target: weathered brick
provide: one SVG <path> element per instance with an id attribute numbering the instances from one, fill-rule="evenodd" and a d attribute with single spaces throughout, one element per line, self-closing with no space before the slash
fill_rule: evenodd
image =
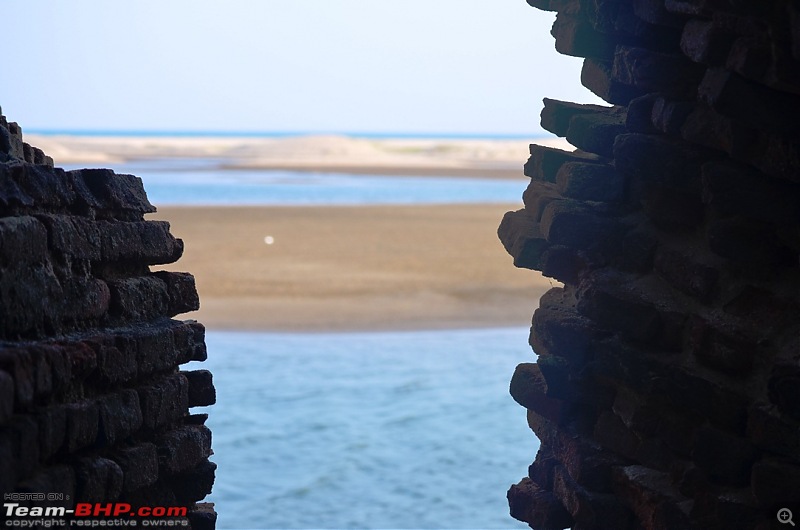
<path id="1" fill-rule="evenodd" d="M 736 38 L 731 47 L 725 63 L 726 68 L 735 72 L 746 78 L 769 85 L 770 69 L 774 60 L 771 44 L 765 35 L 747 36 Z"/>
<path id="2" fill-rule="evenodd" d="M 610 166 L 597 164 L 590 164 L 574 162 L 567 162 L 560 167 L 556 176 L 556 183 L 559 191 L 563 196 L 579 200 L 584 200 L 604 202 L 615 202 L 624 199 L 624 177 Z"/>
<path id="3" fill-rule="evenodd" d="M 36 384 L 35 364 L 31 355 L 27 349 L 21 348 L 8 348 L 0 349 L 0 366 L 12 379 L 15 398 L 15 406 L 19 407 L 28 405 L 33 401 Z"/>
<path id="4" fill-rule="evenodd" d="M 498 235 L 506 250 L 514 259 L 514 265 L 517 267 L 537 270 L 542 252 L 547 248 L 548 244 L 539 230 L 539 225 L 528 214 L 526 210 L 506 213 L 498 229 Z"/>
<path id="5" fill-rule="evenodd" d="M 715 264 L 703 263 L 703 259 L 697 259 L 684 252 L 662 246 L 656 253 L 654 263 L 655 269 L 661 277 L 668 281 L 675 288 L 706 303 L 710 302 L 716 292 L 719 276 L 719 269 L 714 266 Z"/>
<path id="6" fill-rule="evenodd" d="M 714 66 L 719 66 L 725 63 L 731 46 L 736 36 L 717 23 L 699 19 L 692 19 L 687 22 L 683 29 L 680 45 L 684 54 L 692 60 L 696 62 Z"/>
<path id="7" fill-rule="evenodd" d="M 693 457 L 695 465 L 707 471 L 712 478 L 737 487 L 746 486 L 750 481 L 751 468 L 758 455 L 756 448 L 747 440 L 710 426 L 703 426 L 695 432 L 693 444 Z"/>
<path id="8" fill-rule="evenodd" d="M 552 289 L 541 298 L 539 306 L 534 313 L 529 341 L 534 351 L 541 355 L 559 355 L 566 358 L 575 363 L 580 364 L 588 360 L 591 345 L 601 338 L 602 334 L 595 324 L 590 320 L 579 315 L 571 306 L 560 304 L 559 289 Z"/>
<path id="9" fill-rule="evenodd" d="M 49 380 L 45 383 L 45 387 L 40 390 L 41 395 L 46 395 L 50 393 L 59 393 L 65 390 L 74 381 L 72 373 L 72 366 L 69 355 L 69 350 L 65 348 L 57 343 L 40 343 L 32 349 L 40 358 L 39 366 L 42 373 L 37 379 L 41 379 L 45 378 Z"/>
<path id="10" fill-rule="evenodd" d="M 603 250 L 610 247 L 615 247 L 621 238 L 623 227 L 613 219 L 596 214 L 594 210 L 579 201 L 570 200 L 552 201 L 548 204 L 542 216 L 541 225 L 541 231 L 548 243 L 555 245 L 561 245 L 580 250 L 596 249 Z"/>
<path id="11" fill-rule="evenodd" d="M 173 338 L 173 342 L 177 356 L 176 360 L 177 364 L 184 364 L 193 360 L 200 361 L 205 361 L 207 357 L 207 353 L 205 345 L 205 327 L 195 321 L 190 321 L 179 322 L 172 328 Z"/>
<path id="12" fill-rule="evenodd" d="M 794 117 L 800 114 L 800 96 L 793 95 L 773 90 L 743 78 L 736 74 L 723 69 L 708 69 L 698 89 L 699 98 L 721 113 L 735 118 L 757 128 L 783 135 L 789 135 L 795 138 L 800 134 L 800 125 Z"/>
<path id="13" fill-rule="evenodd" d="M 529 425 L 542 440 L 542 445 L 535 461 L 529 469 L 529 476 L 548 489 L 552 489 L 555 466 L 562 464 L 572 479 L 585 488 L 601 493 L 610 492 L 610 479 L 613 468 L 623 464 L 624 460 L 603 449 L 597 444 L 575 433 L 571 428 L 577 424 L 578 414 L 569 425 L 557 425 L 528 408 L 527 417 Z"/>
<path id="14" fill-rule="evenodd" d="M 712 424 L 735 434 L 743 434 L 746 428 L 748 401 L 743 395 L 706 378 L 683 367 L 672 365 L 666 367 L 653 382 L 651 392 L 659 394 L 677 410 L 690 411 L 694 414 L 704 416 Z"/>
<path id="15" fill-rule="evenodd" d="M 575 162 L 598 163 L 603 162 L 603 159 L 593 154 L 577 151 L 569 152 L 554 148 L 543 146 L 536 144 L 530 144 L 530 157 L 524 167 L 524 174 L 533 179 L 546 182 L 555 183 L 558 170 L 565 163 L 571 161 Z"/>
<path id="16" fill-rule="evenodd" d="M 632 515 L 622 502 L 610 495 L 593 493 L 583 488 L 572 479 L 564 467 L 556 466 L 554 474 L 554 486 L 553 493 L 571 515 L 575 522 L 574 528 L 581 524 L 586 528 L 617 530 L 628 528 Z"/>
<path id="17" fill-rule="evenodd" d="M 41 263 L 33 264 L 19 263 L 6 269 L 0 277 L 0 337 L 11 339 L 41 337 L 61 327 L 60 318 L 64 311 L 64 293 L 63 288 L 50 265 Z"/>
<path id="18" fill-rule="evenodd" d="M 174 477 L 169 481 L 171 486 L 174 491 L 179 504 L 191 504 L 203 499 L 207 495 L 211 493 L 215 478 L 216 464 L 207 460 L 202 462 L 194 468 L 186 472 Z"/>
<path id="19" fill-rule="evenodd" d="M 748 166 L 730 161 L 712 161 L 703 165 L 701 171 L 703 202 L 708 205 L 717 217 L 730 217 L 738 215 L 745 215 L 750 218 L 779 223 L 793 215 L 800 207 L 800 200 L 793 191 L 791 184 L 772 179 Z M 752 193 L 755 188 L 760 193 Z"/>
<path id="20" fill-rule="evenodd" d="M 547 247 L 540 257 L 539 261 L 541 272 L 543 276 L 553 278 L 561 282 L 575 284 L 579 281 L 580 274 L 588 267 L 588 260 L 583 253 L 574 249 L 561 245 L 552 245 Z"/>
<path id="21" fill-rule="evenodd" d="M 64 349 L 62 351 L 70 367 L 71 379 L 71 384 L 79 383 L 92 374 L 97 369 L 98 361 L 97 354 L 88 343 L 82 342 L 65 341 L 57 343 Z"/>
<path id="22" fill-rule="evenodd" d="M 208 357 L 208 352 L 206 349 L 206 328 L 200 323 L 194 320 L 187 320 L 175 326 L 172 330 L 173 341 L 177 355 L 177 364 L 184 364 L 190 361 L 205 361 Z"/>
<path id="23" fill-rule="evenodd" d="M 541 114 L 541 125 L 545 130 L 549 131 L 558 136 L 565 137 L 567 133 L 571 119 L 575 116 L 584 114 L 605 113 L 615 108 L 613 107 L 606 107 L 598 105 L 580 104 L 551 99 L 545 97 L 543 101 L 544 105 Z"/>
<path id="24" fill-rule="evenodd" d="M 198 310 L 200 306 L 199 297 L 196 288 L 194 276 L 188 273 L 184 273 L 163 271 L 158 271 L 153 274 L 163 281 L 167 287 L 169 295 L 169 315 L 173 316 L 184 313 Z"/>
<path id="25" fill-rule="evenodd" d="M 139 396 L 144 426 L 150 429 L 156 429 L 173 424 L 188 414 L 188 384 L 185 377 L 181 374 L 174 374 L 156 380 L 145 386 L 138 387 L 137 391 Z"/>
<path id="26" fill-rule="evenodd" d="M 192 529 L 195 530 L 216 530 L 217 513 L 214 509 L 214 503 L 197 503 L 193 510 L 189 511 L 188 515 L 188 519 Z M 547 2 L 548 0 L 531 0 L 531 2 Z M 556 0 L 549 0 L 552 1 L 558 1 Z"/>
<path id="27" fill-rule="evenodd" d="M 193 371 L 182 371 L 181 373 L 186 377 L 188 384 L 188 407 L 213 405 L 216 401 L 216 392 L 213 383 L 213 377 L 210 371 L 206 370 L 197 370 Z"/>
<path id="28" fill-rule="evenodd" d="M 172 475 L 190 470 L 206 459 L 211 455 L 211 431 L 203 425 L 188 425 L 168 432 L 160 437 L 158 444 L 159 462 L 159 468 L 162 472 Z"/>
<path id="29" fill-rule="evenodd" d="M 614 148 L 615 163 L 617 170 L 636 179 L 665 188 L 672 188 L 700 195 L 701 189 L 700 182 L 701 166 L 709 160 L 709 152 L 686 143 L 658 136 L 641 134 L 624 134 L 616 137 Z"/>
<path id="30" fill-rule="evenodd" d="M 612 62 L 607 62 L 599 61 L 589 58 L 584 61 L 581 73 L 581 82 L 583 86 L 587 88 L 596 95 L 607 102 L 617 105 L 626 105 L 632 100 L 638 97 L 643 96 L 645 92 L 642 89 L 625 84 L 612 77 Z"/>
<path id="31" fill-rule="evenodd" d="M 612 409 L 613 413 L 632 431 L 644 437 L 650 437 L 656 434 L 659 422 L 659 411 L 640 394 L 625 387 L 618 387 L 616 391 L 614 402 Z"/>
<path id="32" fill-rule="evenodd" d="M 41 263 L 47 259 L 47 231 L 44 225 L 34 217 L 27 216 L 0 218 L 0 266 L 18 262 L 29 263 Z"/>
<path id="33" fill-rule="evenodd" d="M 95 444 L 98 436 L 99 418 L 99 410 L 96 402 L 89 400 L 85 400 L 80 402 L 72 403 L 65 405 L 66 417 L 65 450 L 71 453 L 88 446 Z"/>
<path id="34" fill-rule="evenodd" d="M 711 251 L 719 256 L 746 267 L 791 267 L 796 265 L 797 255 L 782 241 L 778 238 L 774 228 L 771 224 L 741 217 L 732 218 L 712 220 L 708 225 L 706 231 L 708 245 Z"/>
<path id="35" fill-rule="evenodd" d="M 721 322 L 711 322 L 700 317 L 694 316 L 691 321 L 688 347 L 695 357 L 703 364 L 731 375 L 746 376 L 750 374 L 758 349 L 757 344 L 732 326 Z"/>
<path id="36" fill-rule="evenodd" d="M 61 464 L 50 467 L 45 469 L 21 483 L 17 487 L 17 491 L 24 493 L 60 493 L 65 496 L 65 500 L 60 502 L 67 506 L 72 506 L 74 502 L 76 483 L 74 470 L 69 466 Z"/>
<path id="37" fill-rule="evenodd" d="M 141 328 L 130 334 L 128 338 L 134 341 L 137 354 L 138 375 L 143 375 L 170 369 L 178 364 L 178 352 L 175 347 L 172 325 L 159 325 Z M 127 348 L 134 346 L 130 344 Z"/>
<path id="38" fill-rule="evenodd" d="M 664 98 L 660 97 L 655 100 L 652 111 L 652 122 L 655 128 L 662 132 L 672 135 L 680 135 L 682 128 L 688 117 L 693 111 L 695 107 L 694 102 L 688 102 L 670 101 Z"/>
<path id="39" fill-rule="evenodd" d="M 679 97 L 693 97 L 697 86 L 703 74 L 703 68 L 689 61 L 681 54 L 667 54 L 641 48 L 625 46 L 618 46 L 614 55 L 613 65 L 611 71 L 611 78 L 620 83 L 647 92 L 657 91 L 667 95 Z"/>
<path id="40" fill-rule="evenodd" d="M 0 427 L 12 416 L 14 410 L 15 396 L 15 387 L 13 378 L 9 373 L 3 370 L 0 370 Z"/>
<path id="41" fill-rule="evenodd" d="M 0 467 L 4 472 L 0 474 L 0 487 L 3 491 L 8 492 L 13 491 L 17 482 L 17 472 L 16 467 L 19 460 L 19 456 L 14 447 L 14 443 L 11 431 L 5 428 L 0 428 Z"/>
<path id="42" fill-rule="evenodd" d="M 105 336 L 102 335 L 88 338 L 83 342 L 95 352 L 97 361 L 97 368 L 95 374 L 96 382 L 102 387 L 107 387 L 122 382 L 132 381 L 136 376 L 138 368 L 137 359 L 137 349 L 134 342 L 130 348 L 118 348 L 114 336 L 110 335 Z"/>
<path id="43" fill-rule="evenodd" d="M 140 213 L 152 213 L 156 211 L 155 207 L 148 200 L 140 178 L 131 175 L 117 174 L 108 169 L 79 169 L 80 177 L 103 208 L 111 210 L 119 210 Z"/>
<path id="44" fill-rule="evenodd" d="M 800 453 L 800 427 L 797 422 L 779 414 L 776 407 L 757 403 L 752 406 L 748 412 L 747 436 L 758 448 L 789 458 L 793 458 Z"/>
<path id="45" fill-rule="evenodd" d="M 0 204 L 3 208 L 26 206 L 32 206 L 34 202 L 32 198 L 26 194 L 16 182 L 12 175 L 22 170 L 21 165 L 17 164 L 2 163 L 0 166 Z M 11 149 L 9 144 L 10 140 L 7 136 L 7 132 L 4 128 L 0 127 L 0 151 Z M 2 147 L 5 142 L 6 148 Z"/>
<path id="46" fill-rule="evenodd" d="M 21 190 L 40 208 L 67 208 L 75 201 L 75 195 L 66 178 L 64 170 L 59 168 L 52 168 L 42 165 L 24 164 L 13 168 L 12 177 Z"/>
<path id="47" fill-rule="evenodd" d="M 668 475 L 640 465 L 620 467 L 615 473 L 615 491 L 619 496 L 627 501 L 627 505 L 633 508 L 640 521 L 647 521 L 651 528 L 693 528 L 689 516 L 688 499 L 682 495 L 671 482 Z"/>
<path id="48" fill-rule="evenodd" d="M 773 458 L 765 458 L 756 463 L 752 469 L 751 487 L 754 495 L 761 504 L 768 506 L 783 506 L 797 502 L 800 497 L 800 467 L 795 459 L 790 460 Z"/>
<path id="49" fill-rule="evenodd" d="M 655 338 L 662 325 L 660 314 L 658 309 L 629 284 L 617 283 L 623 279 L 619 278 L 609 283 L 603 280 L 587 282 L 578 293 L 579 300 L 577 306 L 578 312 L 600 324 L 609 328 L 633 340 L 644 342 Z"/>
<path id="50" fill-rule="evenodd" d="M 77 460 L 75 464 L 75 470 L 77 486 L 76 491 L 76 497 L 82 502 L 97 503 L 115 501 L 122 492 L 123 480 L 123 472 L 119 465 L 112 460 L 102 457 L 85 457 Z"/>
<path id="51" fill-rule="evenodd" d="M 611 410 L 605 410 L 600 415 L 596 424 L 592 435 L 592 439 L 607 449 L 618 455 L 632 459 L 636 459 L 641 440 L 634 432 L 630 430 L 624 422 Z"/>
<path id="52" fill-rule="evenodd" d="M 109 310 L 112 318 L 128 321 L 135 321 L 150 320 L 158 317 L 165 316 L 169 313 L 169 294 L 163 281 L 154 276 L 145 276 L 118 280 L 112 280 L 108 282 L 111 295 L 111 301 Z"/>
<path id="53" fill-rule="evenodd" d="M 38 219 L 47 227 L 49 245 L 51 249 L 79 259 L 97 260 L 101 258 L 100 231 L 97 223 L 77 216 L 57 215 L 37 215 Z"/>
<path id="54" fill-rule="evenodd" d="M 601 60 L 610 60 L 614 53 L 614 43 L 595 30 L 592 24 L 583 17 L 559 12 L 552 27 L 551 34 L 555 39 L 555 47 L 558 52 L 567 55 L 579 57 L 589 57 Z"/>
<path id="55" fill-rule="evenodd" d="M 54 405 L 42 409 L 37 413 L 36 417 L 38 425 L 38 438 L 40 451 L 42 459 L 47 459 L 58 452 L 64 445 L 67 429 L 67 409 L 62 405 Z"/>
<path id="56" fill-rule="evenodd" d="M 159 458 L 156 446 L 148 441 L 131 447 L 120 449 L 113 453 L 111 458 L 118 465 L 122 472 L 122 492 L 128 493 L 156 483 L 159 476 Z"/>
<path id="57" fill-rule="evenodd" d="M 800 366 L 795 362 L 792 363 L 782 362 L 775 365 L 772 370 L 769 377 L 768 384 L 769 397 L 770 401 L 776 405 L 781 412 L 788 415 L 796 420 L 800 420 Z"/>
<path id="58" fill-rule="evenodd" d="M 98 398 L 97 402 L 99 410 L 99 428 L 98 443 L 102 445 L 113 446 L 120 440 L 136 432 L 141 426 L 143 421 L 140 407 L 138 394 L 133 390 L 128 389 Z"/>
<path id="59" fill-rule="evenodd" d="M 609 158 L 613 156 L 613 147 L 616 136 L 627 132 L 625 125 L 626 118 L 624 108 L 617 107 L 610 111 L 603 113 L 588 113 L 575 115 L 570 121 L 566 138 L 571 144 L 584 151 Z"/>
<path id="60" fill-rule="evenodd" d="M 553 449 L 548 442 L 541 442 L 534 461 L 528 468 L 528 477 L 535 483 L 545 490 L 552 490 L 553 484 L 553 473 L 555 466 L 560 464 Z"/>
<path id="61" fill-rule="evenodd" d="M 11 461 L 5 463 L 3 470 L 13 470 L 17 480 L 27 478 L 37 469 L 40 458 L 38 424 L 32 416 L 24 415 L 17 415 L 0 430 L 0 449 L 4 446 L 10 453 Z"/>
<path id="62" fill-rule="evenodd" d="M 759 509 L 756 501 L 748 487 L 737 490 L 724 489 L 720 494 L 713 491 L 699 492 L 694 501 L 691 512 L 692 520 L 696 527 L 703 528 L 709 528 L 717 526 L 725 528 L 752 528 L 756 529 L 769 528 L 767 520 L 775 520 L 770 517 L 765 517 L 763 511 Z"/>
<path id="63" fill-rule="evenodd" d="M 552 183 L 531 179 L 522 196 L 525 207 L 530 216 L 534 221 L 539 222 L 546 206 L 552 201 L 564 199 L 558 191 L 556 186 Z"/>
<path id="64" fill-rule="evenodd" d="M 507 493 L 507 497 L 510 509 L 510 515 L 516 519 L 527 523 L 534 528 L 566 528 L 572 526 L 572 519 L 563 506 L 555 497 L 552 492 L 544 490 L 528 478 L 524 478 L 520 483 L 511 486 Z"/>
<path id="65" fill-rule="evenodd" d="M 652 120 L 653 108 L 656 101 L 659 97 L 657 94 L 646 94 L 632 100 L 628 105 L 625 125 L 630 133 L 655 134 L 659 132 L 655 127 Z"/>
<path id="66" fill-rule="evenodd" d="M 523 363 L 518 365 L 511 380 L 510 387 L 510 394 L 517 403 L 526 408 L 535 411 L 542 416 L 559 424 L 567 406 L 564 402 L 547 396 L 547 384 L 537 364 L 533 363 Z"/>
<path id="67" fill-rule="evenodd" d="M 655 253 L 658 246 L 658 240 L 651 230 L 644 228 L 629 231 L 625 234 L 622 240 L 620 252 L 617 261 L 622 270 L 637 272 L 645 272 L 650 270 L 653 265 Z M 639 223 L 640 226 L 644 223 Z"/>
<path id="68" fill-rule="evenodd" d="M 667 26 L 677 28 L 681 28 L 684 24 L 684 19 L 681 17 L 669 12 L 665 9 L 663 1 L 659 0 L 633 0 L 633 9 L 636 16 L 654 25 L 661 26 Z"/>
<path id="69" fill-rule="evenodd" d="M 98 226 L 101 234 L 102 256 L 105 261 L 128 261 L 139 262 L 149 265 L 172 263 L 180 258 L 183 250 L 183 245 L 181 241 L 174 238 L 169 231 L 170 223 L 163 221 L 124 222 L 120 221 L 108 222 L 101 221 Z"/>

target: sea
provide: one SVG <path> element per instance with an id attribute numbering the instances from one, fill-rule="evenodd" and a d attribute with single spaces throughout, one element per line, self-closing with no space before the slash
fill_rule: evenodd
<path id="1" fill-rule="evenodd" d="M 214 488 L 207 501 L 216 503 L 219 529 L 517 529 L 528 527 L 509 517 L 505 491 L 524 476 L 538 449 L 538 442 L 526 425 L 525 410 L 513 401 L 507 389 L 516 364 L 535 361 L 525 328 L 505 328 L 361 333 L 262 333 L 207 330 L 208 361 L 187 368 L 212 370 L 217 393 L 217 404 L 192 411 L 209 413 L 207 424 L 213 432 L 213 460 L 218 466 Z M 115 171 L 142 176 L 149 198 L 156 205 L 342 205 L 519 202 L 524 185 L 520 181 L 475 178 L 405 177 L 249 170 L 221 170 L 219 159 L 168 159 L 117 164 Z"/>
<path id="2" fill-rule="evenodd" d="M 160 159 L 113 164 L 113 169 L 118 173 L 134 174 L 142 178 L 149 200 L 157 206 L 179 205 L 208 206 L 238 205 L 243 206 L 267 205 L 276 206 L 412 204 L 483 203 L 521 203 L 521 196 L 526 184 L 523 179 L 495 179 L 419 176 L 354 175 L 341 173 L 288 171 L 278 170 L 222 169 L 223 160 L 209 159 Z M 80 165 L 65 165 L 65 169 L 79 169 Z"/>
<path id="3" fill-rule="evenodd" d="M 196 411 L 207 411 L 213 436 L 214 462 L 218 465 L 216 483 L 208 500 L 215 503 L 219 516 L 217 528 L 326 529 L 515 529 L 528 526 L 509 517 L 505 491 L 525 475 L 538 450 L 538 442 L 526 424 L 525 409 L 513 402 L 507 389 L 516 364 L 535 360 L 527 344 L 528 329 L 512 328 L 400 332 L 299 334 L 208 331 L 209 360 L 189 368 L 211 370 L 217 391 L 217 404 Z"/>

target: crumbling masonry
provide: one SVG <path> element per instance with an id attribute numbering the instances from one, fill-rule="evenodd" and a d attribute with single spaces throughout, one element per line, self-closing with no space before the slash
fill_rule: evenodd
<path id="1" fill-rule="evenodd" d="M 511 382 L 511 395 L 528 410 L 528 423 L 542 443 L 526 478 L 507 492 L 512 515 L 536 529 L 765 529 L 779 526 L 776 516 L 779 507 L 794 508 L 794 522 L 800 515 L 800 113 L 800 3 L 794 0 L 527 0 L 534 7 L 558 13 L 552 32 L 558 52 L 585 58 L 580 81 L 612 106 L 581 105 L 546 99 L 541 124 L 579 149 L 573 153 L 534 145 L 524 171 L 532 180 L 523 197 L 524 209 L 506 214 L 498 233 L 516 266 L 533 269 L 564 283 L 543 296 L 533 318 L 530 341 L 539 361 L 518 366 Z"/>
<path id="2" fill-rule="evenodd" d="M 140 178 L 103 169 L 68 171 L 54 167 L 51 158 L 23 142 L 20 128 L 0 115 L 0 492 L 7 503 L 13 494 L 39 493 L 64 499 L 49 505 L 73 507 L 76 501 L 86 503 L 124 502 L 136 507 L 188 507 L 188 520 L 194 528 L 213 528 L 216 515 L 209 505 L 197 505 L 211 490 L 216 466 L 207 459 L 211 454 L 211 433 L 204 425 L 206 415 L 189 415 L 189 407 L 213 404 L 216 398 L 209 371 L 179 371 L 183 363 L 206 360 L 203 325 L 170 318 L 198 308 L 198 298 L 191 274 L 150 271 L 149 265 L 173 263 L 182 255 L 183 243 L 171 236 L 167 222 L 145 221 L 143 215 L 156 210 L 147 200 Z M 44 505 L 35 501 L 18 501 L 24 508 Z"/>

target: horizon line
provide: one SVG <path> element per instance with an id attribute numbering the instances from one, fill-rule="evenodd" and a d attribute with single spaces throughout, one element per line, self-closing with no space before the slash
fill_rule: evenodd
<path id="1" fill-rule="evenodd" d="M 439 132 L 376 132 L 354 131 L 311 130 L 301 131 L 259 131 L 237 130 L 179 130 L 125 129 L 78 129 L 56 128 L 31 128 L 23 130 L 23 134 L 36 134 L 46 136 L 127 137 L 219 137 L 242 138 L 269 138 L 315 136 L 343 136 L 355 138 L 382 139 L 507 139 L 538 139 L 553 136 L 544 131 L 537 133 L 499 133 L 475 132 L 469 133 Z"/>

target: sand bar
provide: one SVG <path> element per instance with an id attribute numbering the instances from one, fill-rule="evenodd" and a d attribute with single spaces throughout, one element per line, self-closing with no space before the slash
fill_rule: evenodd
<path id="1" fill-rule="evenodd" d="M 163 268 L 194 273 L 201 298 L 201 310 L 181 318 L 195 318 L 211 328 L 288 331 L 344 331 L 429 329 L 528 325 L 540 295 L 554 284 L 532 271 L 515 269 L 495 233 L 503 213 L 520 205 L 469 205 L 325 207 L 164 207 L 148 218 L 170 220 L 173 234 L 185 240 L 186 250 L 181 261 Z"/>
<path id="2" fill-rule="evenodd" d="M 519 178 L 522 174 L 522 166 L 527 157 L 531 142 L 572 150 L 566 141 L 560 138 L 524 140 L 480 139 L 370 139 L 331 135 L 272 138 L 208 137 L 120 137 L 58 136 L 25 134 L 26 141 L 42 149 L 59 164 L 81 164 L 110 167 L 127 161 L 166 158 L 203 158 L 216 160 L 221 169 L 264 169 L 395 175 L 470 176 L 508 178 Z"/>

